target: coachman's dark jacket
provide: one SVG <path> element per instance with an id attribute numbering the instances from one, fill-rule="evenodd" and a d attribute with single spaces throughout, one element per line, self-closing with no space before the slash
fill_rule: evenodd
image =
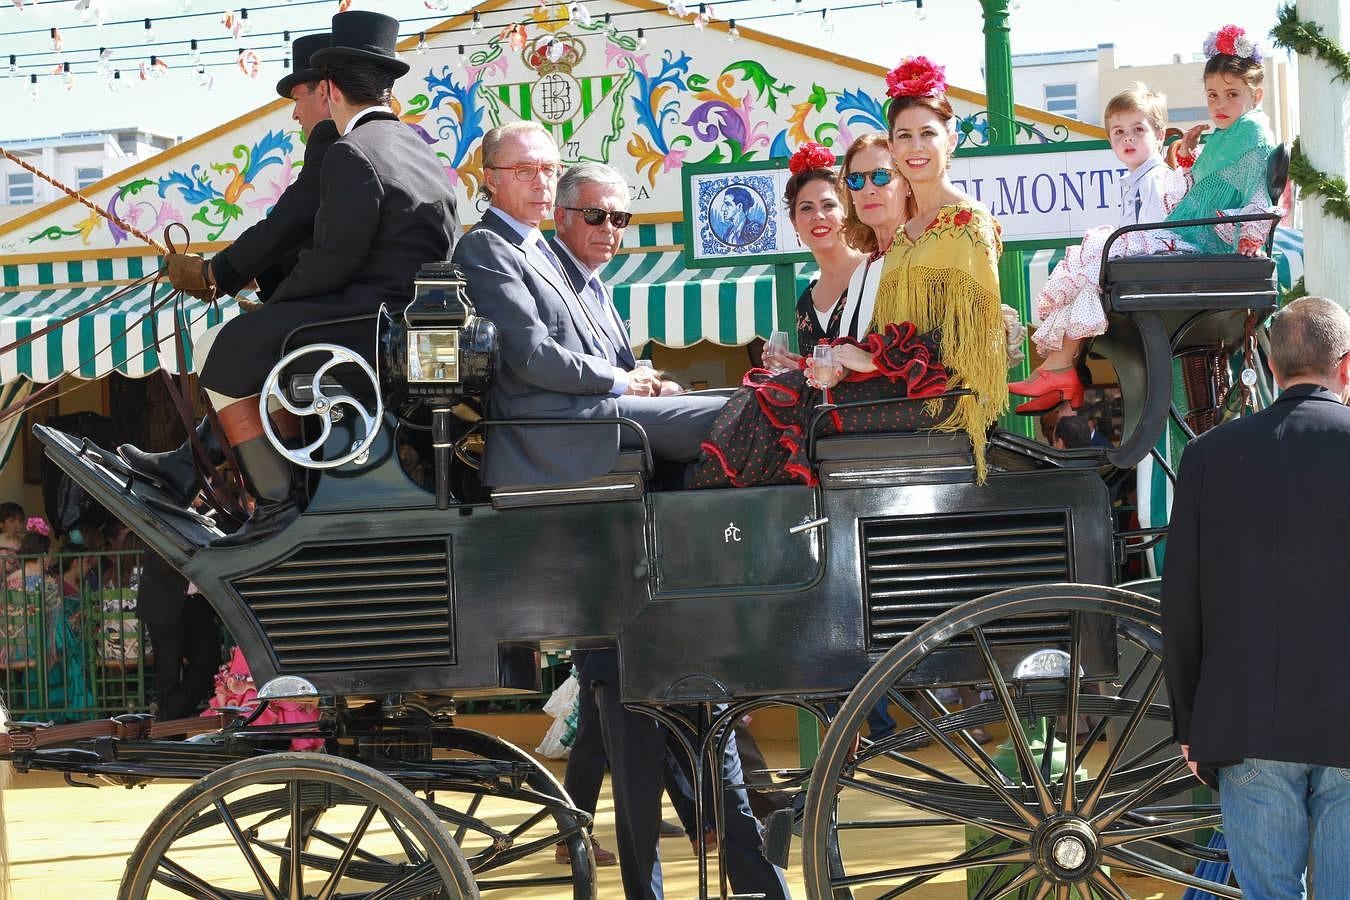
<path id="1" fill-rule="evenodd" d="M 244 231 L 230 246 L 213 257 L 212 268 L 218 287 L 223 293 L 234 294 L 256 279 L 262 299 L 267 300 L 294 266 L 302 249 L 312 246 L 316 215 L 319 207 L 321 167 L 327 151 L 338 139 L 337 127 L 330 118 L 316 124 L 307 140 L 301 170 L 295 181 L 288 186 L 266 217 Z"/>

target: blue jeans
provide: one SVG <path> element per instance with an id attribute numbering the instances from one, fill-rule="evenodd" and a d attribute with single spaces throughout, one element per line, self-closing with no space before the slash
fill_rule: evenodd
<path id="1" fill-rule="evenodd" d="M 1247 758 L 1241 763 L 1219 769 L 1220 800 L 1228 849 L 1245 900 L 1297 900 L 1305 895 L 1303 880 L 1311 846 L 1312 884 L 1316 900 L 1350 900 L 1350 769 Z"/>

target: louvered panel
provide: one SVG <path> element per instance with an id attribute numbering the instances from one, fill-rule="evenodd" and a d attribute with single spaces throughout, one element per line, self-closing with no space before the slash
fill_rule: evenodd
<path id="1" fill-rule="evenodd" d="M 924 623 L 962 603 L 999 590 L 1072 580 L 1067 513 L 1059 512 L 1006 512 L 874 520 L 862 522 L 868 649 L 880 652 L 899 642 Z M 1060 615 L 993 623 L 984 630 L 992 641 L 1055 641 L 1067 637 L 1067 621 Z"/>
<path id="2" fill-rule="evenodd" d="M 407 542 L 303 547 L 271 569 L 236 580 L 233 585 L 260 622 L 284 671 L 365 669 L 379 667 L 453 664 L 455 659 L 448 545 L 443 539 Z"/>

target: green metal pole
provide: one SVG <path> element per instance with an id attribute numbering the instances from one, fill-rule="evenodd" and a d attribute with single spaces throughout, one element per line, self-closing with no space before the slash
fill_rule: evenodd
<path id="1" fill-rule="evenodd" d="M 797 297 L 796 284 L 796 266 L 792 263 L 775 263 L 774 269 L 775 313 L 775 330 L 782 330 L 788 333 L 789 348 L 795 352 L 799 352 L 795 322 Z"/>
<path id="2" fill-rule="evenodd" d="M 984 19 L 986 93 L 990 129 L 989 146 L 1010 147 L 1016 145 L 1016 136 L 1009 19 L 1009 0 L 981 0 Z M 1023 253 L 1019 251 L 1005 251 L 1000 259 L 999 274 L 1003 302 L 1017 310 L 1023 323 L 1030 321 L 1030 304 L 1025 287 Z M 1034 418 L 1010 413 L 1004 417 L 1003 426 L 1009 430 L 1030 437 L 1036 437 Z M 1025 360 L 1008 373 L 1013 381 L 1024 379 L 1031 373 Z"/>

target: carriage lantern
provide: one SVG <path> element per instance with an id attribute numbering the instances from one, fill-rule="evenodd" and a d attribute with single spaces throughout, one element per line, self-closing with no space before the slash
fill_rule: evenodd
<path id="1" fill-rule="evenodd" d="M 450 435 L 454 406 L 468 396 L 483 394 L 491 382 L 498 363 L 499 343 L 495 324 L 475 314 L 462 274 L 448 261 L 425 264 L 414 279 L 414 297 L 400 314 L 384 310 L 380 320 L 381 388 L 389 404 L 394 407 L 425 403 L 432 410 L 432 430 L 438 507 L 447 508 L 449 500 Z"/>

